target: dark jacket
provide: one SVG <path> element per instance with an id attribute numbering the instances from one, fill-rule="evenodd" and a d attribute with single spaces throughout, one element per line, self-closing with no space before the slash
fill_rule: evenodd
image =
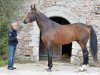
<path id="1" fill-rule="evenodd" d="M 13 29 L 12 29 L 8 31 L 8 45 L 11 45 L 16 46 L 18 43 L 18 41 L 16 37 L 17 37 L 17 31 Z"/>

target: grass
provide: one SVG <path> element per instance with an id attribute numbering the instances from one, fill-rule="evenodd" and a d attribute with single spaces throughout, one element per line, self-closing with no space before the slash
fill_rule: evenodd
<path id="1" fill-rule="evenodd" d="M 16 19 L 14 18 L 17 18 L 17 14 L 14 13 L 17 12 L 17 11 L 22 0 L 0 0 L 0 67 L 3 66 L 7 65 L 7 55 L 6 57 L 7 53 L 8 49 L 7 50 L 8 42 L 8 36 L 7 31 L 8 33 L 8 28 L 12 22 L 12 21 Z"/>
<path id="2" fill-rule="evenodd" d="M 0 60 L 0 67 L 6 66 L 8 62 L 7 59 L 5 60 Z"/>

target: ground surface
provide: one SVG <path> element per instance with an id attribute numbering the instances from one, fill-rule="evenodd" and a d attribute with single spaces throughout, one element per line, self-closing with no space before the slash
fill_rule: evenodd
<path id="1" fill-rule="evenodd" d="M 39 62 L 31 63 L 21 64 L 15 63 L 15 65 L 17 69 L 12 71 L 7 70 L 7 68 L 6 67 L 8 66 L 3 67 L 0 68 L 0 75 L 100 75 L 100 67 L 88 67 L 88 70 L 84 72 L 79 72 L 79 70 L 80 66 L 73 66 L 69 64 L 65 63 L 58 62 L 54 62 L 53 61 L 54 65 L 52 69 L 52 72 L 48 72 L 44 69 L 47 69 L 47 62 L 45 61 L 46 62 L 42 61 L 42 63 L 40 60 Z"/>

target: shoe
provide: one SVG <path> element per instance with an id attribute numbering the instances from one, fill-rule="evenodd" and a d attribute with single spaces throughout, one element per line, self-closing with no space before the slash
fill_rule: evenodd
<path id="1" fill-rule="evenodd" d="M 13 70 L 13 67 L 7 67 L 8 70 Z"/>

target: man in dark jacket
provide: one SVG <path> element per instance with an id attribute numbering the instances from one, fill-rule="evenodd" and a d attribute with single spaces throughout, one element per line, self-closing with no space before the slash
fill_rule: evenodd
<path id="1" fill-rule="evenodd" d="M 11 70 L 15 69 L 17 68 L 13 67 L 14 63 L 14 58 L 16 50 L 16 47 L 18 43 L 17 37 L 17 33 L 18 23 L 16 22 L 14 23 L 12 23 L 11 28 L 8 32 L 8 68 L 7 66 L 8 70 Z"/>

